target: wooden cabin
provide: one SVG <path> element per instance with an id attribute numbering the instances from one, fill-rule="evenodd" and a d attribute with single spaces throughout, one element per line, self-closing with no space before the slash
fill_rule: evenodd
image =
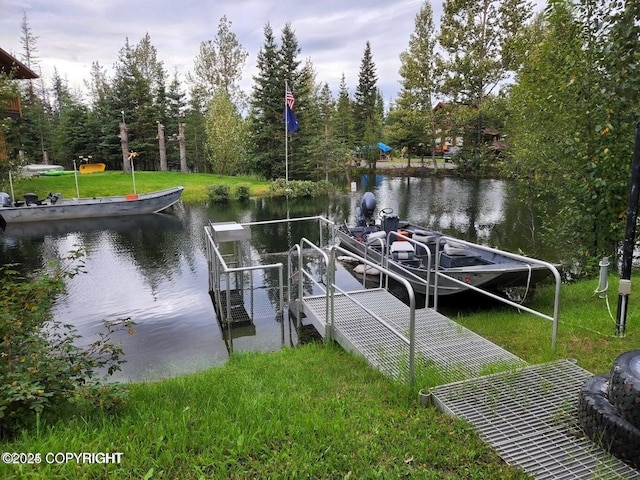
<path id="1" fill-rule="evenodd" d="M 0 47 L 0 73 L 10 76 L 10 78 L 20 80 L 35 79 L 39 76 L 29 68 Z M 5 117 L 18 118 L 22 118 L 22 110 L 19 96 L 10 100 L 4 105 L 0 105 L 0 116 Z M 8 157 L 7 154 L 4 135 L 0 128 L 0 162 L 6 161 Z"/>

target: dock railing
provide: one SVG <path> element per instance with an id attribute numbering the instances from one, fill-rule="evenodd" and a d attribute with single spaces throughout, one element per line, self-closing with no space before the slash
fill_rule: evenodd
<path id="1" fill-rule="evenodd" d="M 409 281 L 401 275 L 393 272 L 374 261 L 369 260 L 339 246 L 333 245 L 328 248 L 328 253 L 303 237 L 298 245 L 290 250 L 298 252 L 298 294 L 302 297 L 303 279 L 308 278 L 315 282 L 313 275 L 304 268 L 305 253 L 310 251 L 320 255 L 326 266 L 326 275 L 325 288 L 316 283 L 325 294 L 325 317 L 328 323 L 326 337 L 330 339 L 335 338 L 335 322 L 334 301 L 336 292 L 356 305 L 401 341 L 409 347 L 408 357 L 408 378 L 410 387 L 413 388 L 415 381 L 415 311 L 416 307 L 415 294 Z M 391 278 L 404 286 L 407 292 L 409 307 L 409 324 L 408 335 L 401 332 L 356 298 L 353 291 L 344 290 L 338 285 L 335 278 L 337 255 L 346 256 L 378 270 L 386 278 Z M 301 314 L 298 310 L 298 319 Z"/>
<path id="2" fill-rule="evenodd" d="M 412 244 L 423 248 L 427 257 L 427 269 L 430 271 L 433 264 L 435 273 L 432 280 L 430 274 L 424 278 L 416 275 L 404 267 L 401 262 L 394 262 L 394 269 L 401 270 L 404 277 L 409 279 L 415 284 L 425 285 L 425 291 L 430 292 L 430 286 L 433 290 L 433 309 L 438 312 L 438 294 L 439 284 L 438 279 L 443 277 L 452 282 L 523 311 L 527 312 L 551 322 L 552 326 L 551 348 L 555 351 L 558 331 L 559 305 L 561 284 L 560 274 L 556 266 L 548 262 L 473 243 L 447 236 L 442 236 L 436 244 L 435 253 L 431 252 L 426 244 L 402 235 L 395 231 L 389 231 L 386 237 L 386 246 L 383 239 L 375 239 L 380 242 L 381 261 L 375 265 L 389 270 L 390 255 L 385 255 L 385 248 L 389 248 L 393 239 L 399 238 Z M 509 299 L 461 281 L 439 270 L 442 246 L 447 240 L 477 249 L 497 254 L 528 264 L 541 265 L 549 270 L 555 279 L 555 290 L 553 312 L 552 316 L 525 306 Z M 429 294 L 425 300 L 425 306 L 429 308 Z M 367 255 L 364 259 L 369 260 Z"/>
<path id="3" fill-rule="evenodd" d="M 241 275 L 245 272 L 250 272 L 256 270 L 262 270 L 277 269 L 279 277 L 279 303 L 278 314 L 282 316 L 284 309 L 283 274 L 284 265 L 281 263 L 277 263 L 265 265 L 244 266 L 230 267 L 221 252 L 219 244 L 215 240 L 213 232 L 215 224 L 211 223 L 205 228 L 207 262 L 209 266 L 209 288 L 218 306 L 224 305 L 221 298 L 223 285 L 222 279 L 226 280 L 224 283 L 226 298 L 226 311 L 221 311 L 220 314 L 223 322 L 230 323 L 232 319 L 231 312 L 232 303 L 231 298 L 231 288 L 232 278 L 237 275 Z M 237 287 L 238 281 L 236 276 L 235 281 Z M 234 253 L 237 248 L 234 244 Z"/>
<path id="4" fill-rule="evenodd" d="M 559 306 L 561 283 L 561 278 L 558 269 L 551 263 L 531 258 L 489 247 L 442 235 L 436 245 L 435 262 L 435 268 L 436 274 L 434 280 L 434 310 L 438 311 L 438 278 L 445 277 L 450 281 L 465 286 L 465 287 L 520 310 L 525 311 L 539 317 L 552 322 L 552 329 L 551 348 L 555 351 L 558 329 Z M 525 306 L 524 305 L 461 281 L 443 272 L 439 271 L 439 264 L 441 247 L 448 240 L 453 242 L 485 251 L 505 256 L 512 259 L 530 264 L 540 265 L 547 268 L 553 274 L 555 281 L 555 291 L 553 312 L 552 316 L 548 315 Z"/>

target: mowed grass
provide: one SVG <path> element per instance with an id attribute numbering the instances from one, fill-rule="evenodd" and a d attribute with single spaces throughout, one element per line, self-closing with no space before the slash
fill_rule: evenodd
<path id="1" fill-rule="evenodd" d="M 41 453 L 43 460 L 47 452 L 122 452 L 122 463 L 105 465 L 68 463 L 64 464 L 0 465 L 0 478 L 187 479 L 319 478 L 323 479 L 412 478 L 438 479 L 528 479 L 523 472 L 508 466 L 481 440 L 469 425 L 407 400 L 407 388 L 386 378 L 358 358 L 332 345 L 310 344 L 267 354 L 254 353 L 234 354 L 226 365 L 191 375 L 158 382 L 131 385 L 129 403 L 115 415 L 87 411 L 80 407 L 67 410 L 63 418 L 4 446 L 4 451 Z"/>
<path id="2" fill-rule="evenodd" d="M 561 358 L 575 358 L 580 366 L 594 373 L 603 373 L 609 371 L 615 358 L 622 352 L 640 348 L 640 309 L 638 305 L 637 289 L 629 297 L 625 336 L 621 337 L 615 335 L 617 311 L 619 278 L 612 274 L 609 278 L 609 288 L 604 299 L 594 292 L 598 287 L 598 279 L 588 280 L 562 286 L 556 350 L 551 350 L 552 323 L 526 312 L 519 313 L 510 307 L 500 307 L 454 318 L 454 320 L 532 364 L 541 363 Z M 554 287 L 550 284 L 539 287 L 533 299 L 527 302 L 527 306 L 551 316 L 553 312 Z M 640 281 L 640 276 L 634 275 L 631 283 L 636 286 Z"/>
<path id="3" fill-rule="evenodd" d="M 186 202 L 202 202 L 208 200 L 207 187 L 222 184 L 230 185 L 232 193 L 237 184 L 249 184 L 252 196 L 265 195 L 268 191 L 268 182 L 251 178 L 197 173 L 184 174 L 177 172 L 160 172 L 136 171 L 135 175 L 136 193 L 147 193 L 180 185 L 186 187 L 181 198 Z M 78 174 L 77 178 L 80 197 L 91 197 L 125 195 L 134 192 L 132 175 L 121 172 L 106 171 L 102 173 Z M 61 193 L 64 198 L 76 198 L 77 194 L 74 175 L 63 175 L 61 176 L 43 176 L 20 179 L 14 182 L 14 191 L 16 200 L 21 199 L 25 193 L 36 193 L 41 199 L 49 193 Z M 5 185 L 7 193 L 9 186 Z"/>
<path id="4" fill-rule="evenodd" d="M 43 418 L 39 427 L 4 445 L 4 451 L 40 453 L 41 464 L 15 465 L 0 464 L 0 478 L 190 479 L 291 478 L 325 478 L 528 479 L 522 471 L 506 465 L 468 424 L 417 404 L 416 392 L 381 375 L 362 360 L 332 344 L 317 343 L 270 353 L 242 353 L 232 355 L 228 363 L 199 373 L 153 383 L 131 384 L 129 402 L 115 414 L 89 410 L 81 403 L 65 409 L 57 419 Z M 608 371 L 614 358 L 624 351 L 639 348 L 640 316 L 633 295 L 629 305 L 626 337 L 614 337 L 614 321 L 609 317 L 606 301 L 594 294 L 598 281 L 586 281 L 563 286 L 557 350 L 550 350 L 551 323 L 511 309 L 497 308 L 455 319 L 533 364 L 564 358 L 576 358 L 579 364 L 593 372 Z M 122 452 L 120 464 L 46 463 L 47 452 Z M 545 310 L 552 309 L 553 287 L 543 285 L 528 305 Z M 609 298 L 615 318 L 617 279 L 612 275 Z"/>

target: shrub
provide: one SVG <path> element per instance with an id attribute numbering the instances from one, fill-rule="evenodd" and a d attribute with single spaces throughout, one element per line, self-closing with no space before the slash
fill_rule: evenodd
<path id="1" fill-rule="evenodd" d="M 309 198 L 319 196 L 327 193 L 330 191 L 331 187 L 330 183 L 326 181 L 314 182 L 310 181 L 294 180 L 288 182 L 288 187 L 284 179 L 278 179 L 273 181 L 269 185 L 269 192 L 272 197 L 285 196 L 292 198 Z"/>
<path id="2" fill-rule="evenodd" d="M 235 191 L 235 196 L 236 200 L 241 201 L 247 201 L 250 197 L 250 185 L 245 183 L 241 184 L 237 184 Z"/>
<path id="3" fill-rule="evenodd" d="M 0 438 L 10 437 L 21 429 L 32 425 L 43 412 L 50 411 L 78 397 L 92 401 L 101 408 L 112 409 L 124 400 L 125 388 L 115 384 L 104 386 L 104 380 L 97 372 L 103 370 L 109 375 L 120 369 L 122 348 L 110 342 L 112 333 L 127 327 L 132 334 L 130 319 L 106 323 L 106 331 L 99 335 L 99 339 L 82 349 L 73 343 L 79 338 L 73 327 L 51 318 L 50 309 L 56 296 L 64 290 L 64 277 L 80 273 L 80 267 L 66 271 L 57 264 L 47 272 L 39 272 L 31 278 L 25 278 L 10 266 L 0 267 L 0 353 L 0 376 L 3 380 L 0 386 Z M 83 255 L 75 251 L 69 258 L 77 260 Z"/>
<path id="4" fill-rule="evenodd" d="M 218 185 L 208 186 L 207 189 L 207 194 L 211 202 L 216 203 L 228 203 L 230 196 L 230 187 L 226 184 L 216 184 Z"/>

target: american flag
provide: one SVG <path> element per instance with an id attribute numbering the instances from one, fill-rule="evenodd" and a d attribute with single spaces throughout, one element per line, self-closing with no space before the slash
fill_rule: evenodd
<path id="1" fill-rule="evenodd" d="M 292 111 L 294 108 L 295 103 L 295 99 L 287 84 L 286 88 L 285 99 L 287 104 Z"/>

